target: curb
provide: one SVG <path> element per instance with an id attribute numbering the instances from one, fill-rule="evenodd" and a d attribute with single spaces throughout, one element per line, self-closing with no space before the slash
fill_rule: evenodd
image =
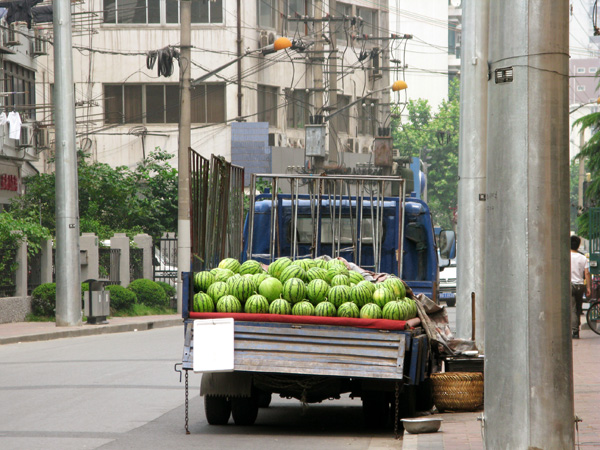
<path id="1" fill-rule="evenodd" d="M 75 329 L 56 330 L 51 332 L 25 335 L 0 338 L 0 345 L 51 340 L 70 337 L 89 336 L 95 335 L 149 330 L 183 325 L 183 319 L 169 319 L 167 320 L 162 320 L 112 325 L 111 324 L 101 325 L 83 325 Z"/>

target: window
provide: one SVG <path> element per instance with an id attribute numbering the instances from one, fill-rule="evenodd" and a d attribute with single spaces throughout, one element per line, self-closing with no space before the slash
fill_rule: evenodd
<path id="1" fill-rule="evenodd" d="M 579 85 L 577 87 L 577 91 L 580 92 L 585 91 L 585 86 Z"/>
<path id="2" fill-rule="evenodd" d="M 594 73 L 594 75 L 597 71 L 599 69 L 596 67 L 590 67 L 589 69 L 589 73 Z"/>
<path id="3" fill-rule="evenodd" d="M 258 85 L 258 111 L 257 120 L 260 122 L 268 122 L 271 127 L 277 127 L 277 102 L 278 88 L 276 87 L 262 85 Z"/>
<path id="4" fill-rule="evenodd" d="M 360 134 L 375 135 L 374 130 L 375 130 L 377 107 L 377 101 L 373 100 L 367 100 L 364 104 L 359 103 L 358 112 L 358 133 Z"/>
<path id="5" fill-rule="evenodd" d="M 577 69 L 577 73 L 585 73 L 585 68 L 581 67 L 578 67 Z"/>
<path id="6" fill-rule="evenodd" d="M 258 0 L 258 23 L 260 27 L 267 28 L 276 28 L 277 22 L 278 0 Z"/>
<path id="7" fill-rule="evenodd" d="M 303 128 L 309 121 L 309 109 L 308 94 L 303 90 L 294 90 L 292 91 L 288 89 L 286 91 L 287 111 L 286 109 L 287 117 L 287 128 Z"/>
<path id="8" fill-rule="evenodd" d="M 334 219 L 334 225 L 331 221 L 331 217 L 321 217 L 321 244 L 330 244 L 337 241 L 334 237 L 332 228 L 335 226 L 335 231 L 336 239 L 339 232 L 339 241 L 343 244 L 352 244 L 354 235 L 358 239 L 358 222 L 355 215 L 354 219 L 347 216 L 342 216 L 340 220 L 339 218 Z M 297 226 L 298 243 L 303 244 L 313 244 L 313 219 L 309 217 L 298 217 Z M 362 221 L 361 240 L 362 244 L 373 244 L 373 220 L 367 217 L 363 217 Z M 383 224 L 380 224 L 379 231 L 379 236 L 383 241 L 384 233 L 384 229 Z M 288 241 L 291 241 L 291 224 L 290 222 L 288 234 Z M 369 214 L 363 208 L 363 216 Z"/>
<path id="9" fill-rule="evenodd" d="M 150 124 L 179 123 L 179 84 L 159 84 L 146 84 L 104 85 L 105 123 L 143 123 Z M 191 123 L 220 123 L 225 121 L 225 87 L 223 83 L 199 85 L 192 91 L 191 100 Z"/>
<path id="10" fill-rule="evenodd" d="M 179 23 L 179 0 L 104 0 L 104 23 L 123 24 L 175 24 Z M 191 11 L 191 22 L 195 24 L 210 23 L 223 23 L 223 0 L 192 0 Z"/>
<path id="11" fill-rule="evenodd" d="M 35 72 L 28 69 L 15 63 L 7 61 L 3 63 L 4 75 L 4 92 L 7 94 L 4 105 L 10 107 L 14 106 L 29 105 L 32 109 L 26 109 L 20 108 L 19 111 L 22 114 L 27 114 L 30 118 L 35 118 L 35 110 L 33 106 L 35 103 Z"/>
<path id="12" fill-rule="evenodd" d="M 339 16 L 341 17 L 346 16 L 350 19 L 340 22 L 331 22 L 329 26 L 334 27 L 335 31 L 336 38 L 342 43 L 346 43 L 349 38 L 349 34 L 351 33 L 351 28 L 352 6 L 347 4 L 340 3 L 338 2 L 336 6 L 335 16 Z"/>
<path id="13" fill-rule="evenodd" d="M 367 35 L 375 37 L 379 36 L 378 35 L 378 10 L 361 7 L 357 7 L 356 14 L 363 19 L 362 25 L 359 30 L 359 34 L 363 35 Z"/>
<path id="14" fill-rule="evenodd" d="M 336 115 L 333 120 L 338 133 L 349 133 L 350 127 L 349 123 L 350 115 L 350 107 L 341 112 Z M 333 113 L 337 111 L 341 110 L 349 105 L 350 101 L 350 97 L 348 96 L 337 94 L 337 103 L 336 105 L 337 109 Z"/>
<path id="15" fill-rule="evenodd" d="M 311 3 L 306 0 L 288 0 L 286 4 L 286 16 L 296 17 L 297 16 L 310 16 L 312 13 Z M 307 35 L 309 32 L 309 27 L 307 23 L 296 21 L 287 22 L 288 36 L 294 36 L 297 34 Z"/>

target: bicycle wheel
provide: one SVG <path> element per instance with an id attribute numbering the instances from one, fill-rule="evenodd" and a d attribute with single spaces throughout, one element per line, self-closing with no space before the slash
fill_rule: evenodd
<path id="1" fill-rule="evenodd" d="M 586 314 L 586 319 L 589 326 L 591 330 L 600 335 L 600 301 L 596 301 L 591 303 L 588 310 Z"/>

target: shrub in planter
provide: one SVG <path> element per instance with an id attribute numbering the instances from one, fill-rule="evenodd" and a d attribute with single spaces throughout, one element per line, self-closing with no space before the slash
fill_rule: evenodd
<path id="1" fill-rule="evenodd" d="M 109 285 L 105 287 L 105 290 L 110 291 L 110 305 L 112 310 L 119 311 L 125 311 L 130 310 L 137 301 L 136 294 L 132 291 L 125 288 L 119 285 Z"/>
<path id="2" fill-rule="evenodd" d="M 159 284 L 151 280 L 145 279 L 138 279 L 130 283 L 127 289 L 135 293 L 138 303 L 153 307 L 168 307 L 168 298 L 163 289 Z"/>
<path id="3" fill-rule="evenodd" d="M 56 283 L 44 283 L 35 288 L 32 293 L 32 299 L 31 304 L 33 315 L 48 317 L 55 315 L 56 299 Z"/>
<path id="4" fill-rule="evenodd" d="M 159 281 L 155 283 L 159 284 L 164 291 L 168 298 L 172 298 L 176 295 L 176 291 L 175 287 L 165 282 Z"/>

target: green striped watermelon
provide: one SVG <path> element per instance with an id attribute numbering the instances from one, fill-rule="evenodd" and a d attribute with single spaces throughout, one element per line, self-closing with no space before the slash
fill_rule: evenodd
<path id="1" fill-rule="evenodd" d="M 349 301 L 350 287 L 343 285 L 335 286 L 330 288 L 327 298 L 337 308 L 344 303 Z"/>
<path id="2" fill-rule="evenodd" d="M 262 266 L 261 266 L 260 262 L 253 260 L 248 260 L 241 264 L 241 265 L 239 269 L 239 273 L 243 275 L 246 274 L 255 274 L 263 272 Z"/>
<path id="3" fill-rule="evenodd" d="M 370 290 L 371 294 L 376 290 L 376 285 L 370 281 L 364 280 L 360 282 L 356 285 L 368 287 L 367 288 Z"/>
<path id="4" fill-rule="evenodd" d="M 201 271 L 203 272 L 198 272 L 194 274 L 194 292 L 206 292 L 208 288 L 214 281 L 214 275 L 207 271 Z"/>
<path id="5" fill-rule="evenodd" d="M 348 270 L 344 267 L 339 266 L 335 266 L 330 268 L 329 268 L 326 273 L 325 278 L 326 281 L 331 284 L 333 278 L 338 275 L 344 275 L 348 276 Z"/>
<path id="6" fill-rule="evenodd" d="M 239 300 L 235 297 L 231 295 L 226 295 L 222 297 L 217 301 L 216 308 L 217 312 L 232 313 L 239 313 L 243 311 L 242 305 Z"/>
<path id="7" fill-rule="evenodd" d="M 370 290 L 366 286 L 362 286 L 359 284 L 351 287 L 349 300 L 356 304 L 360 308 L 366 304 L 372 302 L 372 294 Z"/>
<path id="8" fill-rule="evenodd" d="M 268 273 L 263 271 L 264 272 L 262 272 L 252 275 L 252 280 L 255 282 L 256 286 L 260 286 L 260 285 L 265 279 L 270 278 L 271 278 L 269 274 Z"/>
<path id="9" fill-rule="evenodd" d="M 348 272 L 348 276 L 349 276 L 351 282 L 357 284 L 363 281 L 365 281 L 363 276 L 360 273 L 353 270 L 349 270 Z"/>
<path id="10" fill-rule="evenodd" d="M 258 292 L 262 295 L 266 297 L 269 302 L 271 302 L 277 299 L 281 296 L 283 289 L 283 285 L 278 279 L 273 277 L 269 277 L 262 282 L 258 287 Z"/>
<path id="11" fill-rule="evenodd" d="M 331 281 L 331 285 L 333 286 L 342 285 L 350 286 L 350 281 L 349 277 L 345 275 L 340 274 L 334 276 Z"/>
<path id="12" fill-rule="evenodd" d="M 224 269 L 228 269 L 235 273 L 238 273 L 241 265 L 240 264 L 236 259 L 232 258 L 225 258 L 219 263 L 218 268 Z"/>
<path id="13" fill-rule="evenodd" d="M 214 303 L 212 298 L 208 294 L 200 292 L 194 295 L 193 300 L 193 312 L 214 312 Z"/>
<path id="14" fill-rule="evenodd" d="M 238 281 L 243 278 L 242 276 L 238 274 L 234 274 L 234 275 L 226 279 L 225 282 L 228 287 L 229 291 L 231 291 L 231 290 L 234 285 Z"/>
<path id="15" fill-rule="evenodd" d="M 315 308 L 314 307 L 310 302 L 306 301 L 302 301 L 293 305 L 292 310 L 292 315 L 307 316 L 313 316 L 315 312 Z"/>
<path id="16" fill-rule="evenodd" d="M 264 314 L 269 313 L 269 303 L 267 299 L 263 296 L 259 294 L 254 294 L 247 299 L 244 306 L 244 311 L 247 313 L 260 314 Z"/>
<path id="17" fill-rule="evenodd" d="M 281 274 L 285 268 L 292 264 L 292 260 L 286 257 L 283 257 L 278 259 L 269 265 L 268 270 L 269 274 L 274 277 L 279 278 Z"/>
<path id="18" fill-rule="evenodd" d="M 332 259 L 327 262 L 327 267 L 330 268 L 337 267 L 346 269 L 346 266 L 344 262 L 340 260 L 336 259 Z"/>
<path id="19" fill-rule="evenodd" d="M 279 278 L 282 283 L 284 283 L 291 278 L 297 278 L 303 281 L 306 279 L 306 272 L 299 265 L 291 264 L 283 270 Z"/>
<path id="20" fill-rule="evenodd" d="M 307 272 L 307 281 L 311 281 L 315 279 L 319 279 L 326 280 L 326 276 L 327 272 L 325 269 L 318 267 L 311 267 Z"/>
<path id="21" fill-rule="evenodd" d="M 382 308 L 389 302 L 395 300 L 395 295 L 392 290 L 386 287 L 380 287 L 373 292 L 372 296 L 373 302 Z"/>
<path id="22" fill-rule="evenodd" d="M 215 282 L 208 288 L 207 293 L 214 301 L 215 303 L 222 297 L 229 294 L 229 289 L 227 283 L 223 282 Z"/>
<path id="23" fill-rule="evenodd" d="M 242 277 L 236 282 L 233 285 L 230 289 L 230 294 L 234 295 L 239 300 L 243 303 L 252 295 L 256 292 L 256 286 L 251 278 Z"/>
<path id="24" fill-rule="evenodd" d="M 327 270 L 328 268 L 328 262 L 321 258 L 318 258 L 313 260 L 315 263 L 315 267 L 322 268 L 322 269 Z"/>
<path id="25" fill-rule="evenodd" d="M 360 310 L 360 318 L 374 319 L 378 319 L 382 318 L 382 309 L 377 305 L 373 303 L 366 303 Z"/>
<path id="26" fill-rule="evenodd" d="M 360 311 L 357 305 L 351 302 L 346 302 L 337 308 L 337 316 L 340 317 L 359 318 Z"/>
<path id="27" fill-rule="evenodd" d="M 218 270 L 214 272 L 214 281 L 226 281 L 226 280 L 234 275 L 234 272 L 231 270 L 226 268 L 224 269 L 216 269 Z"/>
<path id="28" fill-rule="evenodd" d="M 323 301 L 323 302 L 318 303 L 315 308 L 315 314 L 316 316 L 327 317 L 335 317 L 337 313 L 336 307 L 331 302 L 327 301 Z"/>
<path id="29" fill-rule="evenodd" d="M 407 297 L 406 297 L 401 301 L 403 301 L 406 306 L 407 306 L 408 312 L 407 320 L 410 319 L 417 317 L 418 313 L 417 306 L 415 301 Z"/>
<path id="30" fill-rule="evenodd" d="M 294 264 L 299 266 L 300 267 L 306 272 L 311 269 L 314 265 L 313 261 L 310 259 L 299 259 L 294 261 Z"/>
<path id="31" fill-rule="evenodd" d="M 389 302 L 383 307 L 382 311 L 382 315 L 384 319 L 397 320 L 405 320 L 406 315 L 407 311 L 405 306 L 404 306 L 402 301 L 393 300 Z"/>
<path id="32" fill-rule="evenodd" d="M 274 300 L 269 307 L 269 313 L 273 314 L 290 315 L 292 314 L 292 307 L 291 303 L 284 299 L 280 298 Z"/>
<path id="33" fill-rule="evenodd" d="M 307 286 L 306 296 L 314 306 L 321 302 L 325 300 L 328 294 L 329 290 L 329 286 L 325 280 L 319 279 L 315 279 L 310 282 Z"/>
<path id="34" fill-rule="evenodd" d="M 389 277 L 382 283 L 386 286 L 392 289 L 394 293 L 396 298 L 404 299 L 406 293 L 405 286 L 401 279 L 393 277 Z"/>
<path id="35" fill-rule="evenodd" d="M 282 297 L 287 300 L 293 304 L 300 302 L 306 298 L 306 286 L 302 280 L 298 278 L 290 278 L 283 284 Z"/>

